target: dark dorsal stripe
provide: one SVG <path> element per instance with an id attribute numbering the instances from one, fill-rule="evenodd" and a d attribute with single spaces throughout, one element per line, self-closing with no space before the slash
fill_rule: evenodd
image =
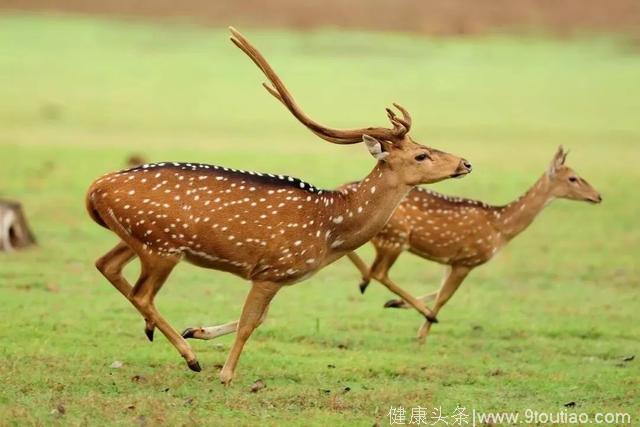
<path id="1" fill-rule="evenodd" d="M 120 172 L 139 172 L 145 170 L 161 170 L 172 169 L 184 171 L 192 171 L 204 174 L 209 174 L 237 180 L 242 180 L 252 184 L 294 188 L 312 193 L 322 193 L 323 191 L 308 183 L 297 178 L 285 175 L 278 175 L 274 174 L 240 170 L 221 166 L 207 164 L 197 163 L 162 162 L 145 164 L 124 170 Z"/>

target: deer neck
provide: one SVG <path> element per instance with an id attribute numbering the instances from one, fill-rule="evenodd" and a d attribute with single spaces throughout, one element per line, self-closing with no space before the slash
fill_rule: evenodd
<path id="1" fill-rule="evenodd" d="M 506 206 L 499 208 L 500 214 L 500 218 L 498 221 L 498 227 L 504 236 L 510 240 L 526 229 L 534 220 L 537 216 L 554 198 L 551 189 L 551 185 L 548 177 L 545 173 L 526 193 Z"/>
<path id="2" fill-rule="evenodd" d="M 331 247 L 340 252 L 352 250 L 364 244 L 380 231 L 392 215 L 396 208 L 412 187 L 403 183 L 395 172 L 384 162 L 378 162 L 376 166 L 364 180 L 339 190 L 334 203 L 328 207 L 329 221 L 332 227 L 331 233 L 333 237 Z"/>

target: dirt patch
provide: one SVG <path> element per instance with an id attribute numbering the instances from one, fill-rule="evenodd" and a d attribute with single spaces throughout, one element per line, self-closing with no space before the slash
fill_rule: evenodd
<path id="1" fill-rule="evenodd" d="M 223 25 L 281 27 L 304 29 L 322 27 L 337 27 L 410 32 L 439 35 L 461 35 L 503 31 L 545 31 L 560 35 L 569 35 L 579 32 L 629 32 L 638 33 L 640 26 L 640 1 L 634 0 L 395 0 L 352 0 L 348 2 L 340 0 L 309 1 L 289 0 L 249 0 L 245 1 L 225 0 L 140 0 L 136 1 L 114 0 L 89 1 L 81 0 L 0 0 L 0 9 L 57 11 L 130 17 L 175 18 L 211 25 Z"/>

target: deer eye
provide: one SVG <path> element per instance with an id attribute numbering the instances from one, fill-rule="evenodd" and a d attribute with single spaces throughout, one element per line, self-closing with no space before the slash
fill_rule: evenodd
<path id="1" fill-rule="evenodd" d="M 423 161 L 428 158 L 430 159 L 430 157 L 425 153 L 421 154 L 420 154 L 416 156 L 415 155 L 415 160 L 420 162 Z"/>
<path id="2" fill-rule="evenodd" d="M 574 176 L 570 176 L 572 177 L 569 177 L 569 181 L 572 182 L 577 182 L 578 180 L 578 178 Z"/>

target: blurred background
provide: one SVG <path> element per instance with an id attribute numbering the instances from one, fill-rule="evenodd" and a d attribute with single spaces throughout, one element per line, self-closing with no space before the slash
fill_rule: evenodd
<path id="1" fill-rule="evenodd" d="M 226 27 L 231 22 L 254 27 L 287 28 L 303 30 L 332 27 L 378 31 L 396 31 L 410 33 L 450 36 L 461 35 L 474 35 L 505 30 L 521 32 L 526 31 L 544 31 L 562 35 L 599 31 L 611 32 L 628 31 L 637 33 L 640 16 L 640 6 L 635 0 L 614 0 L 606 2 L 595 0 L 524 0 L 516 2 L 507 0 L 480 0 L 471 2 L 463 0 L 400 0 L 396 1 L 370 0 L 303 2 L 288 0 L 263 1 L 257 0 L 242 1 L 222 0 L 213 2 L 202 0 L 188 0 L 179 2 L 146 0 L 133 2 L 110 0 L 98 2 L 89 2 L 78 0 L 4 0 L 0 3 L 4 9 L 57 12 L 112 16 L 122 18 L 163 19 Z"/>
<path id="2" fill-rule="evenodd" d="M 482 409 L 532 406 L 555 410 L 574 398 L 588 411 L 611 409 L 637 412 L 638 367 L 618 368 L 620 356 L 637 351 L 640 231 L 638 227 L 640 171 L 634 164 L 640 156 L 640 3 L 636 0 L 464 0 L 244 1 L 0 0 L 0 198 L 19 202 L 39 245 L 29 250 L 0 255 L 0 340 L 3 419 L 39 422 L 53 416 L 82 422 L 204 423 L 209 410 L 219 411 L 221 422 L 286 421 L 311 425 L 370 424 L 383 419 L 389 404 L 477 405 L 482 395 Z M 260 71 L 228 39 L 228 24 L 240 29 L 265 55 L 307 113 L 332 128 L 387 125 L 383 108 L 396 101 L 412 111 L 414 140 L 469 158 L 475 171 L 464 179 L 435 185 L 436 190 L 502 204 L 518 197 L 544 172 L 559 144 L 572 150 L 567 162 L 604 195 L 602 206 L 556 201 L 528 230 L 486 267 L 474 272 L 448 306 L 424 356 L 415 353 L 411 338 L 419 323 L 414 313 L 381 311 L 388 294 L 378 285 L 364 298 L 357 293 L 358 273 L 341 260 L 304 283 L 283 292 L 273 305 L 268 323 L 256 333 L 243 357 L 241 386 L 224 394 L 209 391 L 232 338 L 194 345 L 206 372 L 199 377 L 187 376 L 173 349 L 162 340 L 151 345 L 144 341 L 141 321 L 128 304 L 95 270 L 92 262 L 116 243 L 113 236 L 90 221 L 84 210 L 84 191 L 98 175 L 142 161 L 193 161 L 292 175 L 328 189 L 365 176 L 374 164 L 363 146 L 338 147 L 319 140 L 300 125 L 262 88 Z M 221 323 L 236 318 L 247 288 L 235 277 L 186 266 L 177 269 L 158 298 L 159 307 L 176 327 Z M 441 267 L 405 254 L 393 272 L 395 280 L 416 295 L 434 290 L 441 278 Z M 259 401 L 247 399 L 245 385 L 259 377 L 267 377 L 268 390 Z M 108 368 L 115 359 L 126 362 L 118 374 Z M 361 255 L 370 261 L 372 249 L 364 247 Z M 334 394 L 348 386 L 352 393 Z"/>

